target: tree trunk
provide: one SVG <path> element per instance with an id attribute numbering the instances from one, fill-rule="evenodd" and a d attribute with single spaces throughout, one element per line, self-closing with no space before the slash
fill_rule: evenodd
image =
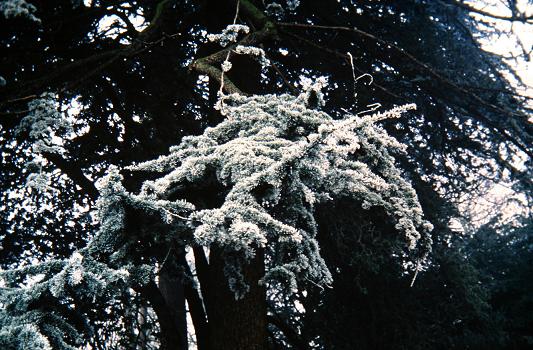
<path id="1" fill-rule="evenodd" d="M 211 245 L 208 263 L 202 248 L 198 247 L 194 248 L 196 270 L 201 286 L 202 295 L 207 315 L 207 334 L 206 338 L 207 350 L 266 350 L 268 345 L 266 292 L 264 287 L 258 285 L 258 281 L 263 277 L 265 272 L 264 253 L 263 249 L 258 249 L 255 258 L 243 267 L 244 278 L 250 289 L 242 299 L 236 301 L 234 292 L 229 289 L 227 277 L 224 272 L 225 260 L 221 249 Z M 231 79 L 244 91 L 248 93 L 258 93 L 261 89 L 260 79 L 261 75 L 261 66 L 251 58 L 234 55 L 230 58 L 234 65 L 234 69 L 225 75 Z M 207 30 L 212 33 L 219 32 L 234 18 L 237 2 L 208 0 L 205 13 Z M 215 102 L 218 95 L 219 84 L 210 79 L 209 87 L 211 103 Z M 208 123 L 215 126 L 222 118 L 218 111 L 213 110 L 209 116 Z M 215 45 L 210 44 L 200 47 L 208 53 L 219 48 Z M 203 207 L 219 207 L 218 197 L 215 202 Z M 251 75 L 258 79 L 250 79 Z"/>
<path id="2" fill-rule="evenodd" d="M 161 341 L 160 350 L 180 350 L 187 348 L 182 346 L 184 345 L 184 340 L 177 330 L 180 328 L 176 326 L 175 320 L 175 316 L 167 305 L 164 297 L 156 284 L 153 281 L 141 287 L 136 288 L 136 291 L 149 301 L 157 316 L 161 334 L 160 339 Z"/>
<path id="3" fill-rule="evenodd" d="M 177 270 L 179 255 L 186 253 L 182 250 L 175 252 L 173 248 L 160 272 L 158 286 L 166 305 L 167 309 L 171 315 L 172 328 L 178 337 L 179 341 L 179 347 L 175 350 L 188 348 L 186 312 L 185 303 L 185 297 L 183 281 L 184 275 Z"/>
<path id="4" fill-rule="evenodd" d="M 208 281 L 201 281 L 202 285 L 203 294 L 207 300 L 209 350 L 267 350 L 267 317 L 266 294 L 265 288 L 257 283 L 264 275 L 264 250 L 258 250 L 255 258 L 243 267 L 243 274 L 250 289 L 242 299 L 236 301 L 234 293 L 229 288 L 227 279 L 224 273 L 224 257 L 220 250 L 212 247 L 209 260 Z"/>
<path id="5" fill-rule="evenodd" d="M 147 306 L 143 305 L 139 307 L 137 318 L 139 335 L 136 342 L 135 347 L 136 345 L 136 350 L 145 350 L 147 346 L 147 339 L 144 324 L 145 326 L 147 315 Z"/>

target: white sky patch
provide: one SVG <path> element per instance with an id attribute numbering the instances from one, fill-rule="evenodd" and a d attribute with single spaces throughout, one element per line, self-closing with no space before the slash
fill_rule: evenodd
<path id="1" fill-rule="evenodd" d="M 503 33 L 495 33 L 487 38 L 478 38 L 484 50 L 495 53 L 503 57 L 504 61 L 514 68 L 522 80 L 526 87 L 518 86 L 517 81 L 507 73 L 506 76 L 519 93 L 529 97 L 533 97 L 533 65 L 532 61 L 533 33 L 533 24 L 520 21 L 513 21 L 498 19 L 476 13 L 471 12 L 471 16 L 477 20 L 482 20 L 485 22 L 490 22 L 493 27 Z M 510 9 L 507 7 L 505 2 L 500 0 L 477 0 L 466 2 L 471 6 L 482 11 L 496 15 L 509 17 L 513 15 Z M 528 0 L 517 0 L 517 9 L 526 16 L 533 16 L 533 6 L 528 5 Z M 482 23 L 479 28 L 483 28 Z"/>
<path id="2" fill-rule="evenodd" d="M 472 229 L 476 229 L 484 224 L 488 223 L 490 219 L 496 216 L 498 217 L 498 223 L 503 224 L 507 224 L 512 223 L 514 218 L 518 215 L 527 216 L 533 208 L 529 208 L 525 195 L 514 191 L 508 184 L 498 183 L 487 187 L 484 194 L 468 201 L 469 202 L 463 206 L 468 212 L 469 217 L 468 224 Z"/>
<path id="3" fill-rule="evenodd" d="M 120 34 L 126 32 L 128 26 L 124 22 L 119 16 L 115 15 L 109 15 L 102 18 L 98 24 L 99 33 L 103 33 L 107 32 L 106 35 L 112 38 L 116 38 Z M 131 14 L 127 17 L 135 29 L 140 32 L 148 26 L 148 23 L 146 22 L 145 17 L 139 14 Z M 121 28 L 110 28 L 116 23 L 121 23 Z M 122 43 L 127 44 L 127 40 L 123 39 L 122 38 L 121 42 L 125 41 Z"/>
<path id="4" fill-rule="evenodd" d="M 478 21 L 480 30 L 489 33 L 488 37 L 477 36 L 482 48 L 487 51 L 494 53 L 502 57 L 503 61 L 513 68 L 522 81 L 524 85 L 519 84 L 515 77 L 508 73 L 503 74 L 520 95 L 533 98 L 533 65 L 532 61 L 533 33 L 533 24 L 520 21 L 514 21 L 499 19 L 472 12 L 469 14 Z M 459 208 L 467 222 L 455 218 L 449 221 L 449 229 L 461 232 L 468 228 L 475 229 L 486 223 L 492 218 L 498 216 L 500 223 L 509 223 L 517 215 L 527 215 L 533 211 L 529 205 L 524 194 L 517 192 L 511 188 L 511 183 L 503 181 L 496 183 L 488 180 L 475 194 L 469 193 L 464 195 L 459 201 Z M 472 0 L 466 2 L 469 6 L 490 14 L 509 17 L 513 15 L 506 2 L 501 0 Z M 517 8 L 525 17 L 533 15 L 533 6 L 528 5 L 528 0 L 517 0 Z M 510 161 L 515 168 L 524 170 L 525 160 L 518 152 Z M 495 28 L 498 32 L 490 33 L 491 28 Z M 533 122 L 533 116 L 529 119 Z"/>

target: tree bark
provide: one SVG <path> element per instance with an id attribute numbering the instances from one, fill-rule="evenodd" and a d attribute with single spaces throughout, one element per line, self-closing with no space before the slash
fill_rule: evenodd
<path id="1" fill-rule="evenodd" d="M 160 327 L 161 335 L 161 341 L 160 350 L 176 350 L 187 349 L 187 347 L 183 347 L 184 341 L 176 329 L 180 328 L 176 326 L 175 320 L 175 316 L 168 306 L 160 290 L 154 282 L 149 282 L 147 285 L 137 288 L 136 291 L 149 301 L 157 316 Z"/>
<path id="2" fill-rule="evenodd" d="M 177 252 L 172 249 L 163 264 L 159 276 L 159 281 L 158 286 L 167 308 L 171 316 L 171 327 L 173 328 L 173 332 L 177 334 L 179 344 L 176 349 L 187 349 L 188 347 L 185 296 L 183 280 L 184 276 L 177 270 L 179 257 L 186 253 L 181 249 Z"/>
<path id="3" fill-rule="evenodd" d="M 208 349 L 208 340 L 207 317 L 203 302 L 198 290 L 191 280 L 184 284 L 185 297 L 187 301 L 189 311 L 194 328 L 197 349 L 202 350 Z M 182 256 L 181 263 L 185 270 L 190 279 L 193 275 L 185 256 Z"/>
<path id="4" fill-rule="evenodd" d="M 255 258 L 243 267 L 243 275 L 250 288 L 247 294 L 240 300 L 235 300 L 235 294 L 229 289 L 227 278 L 224 273 L 224 257 L 220 249 L 211 247 L 209 263 L 209 290 L 206 296 L 209 300 L 208 316 L 209 350 L 262 350 L 267 349 L 267 316 L 266 293 L 265 288 L 257 283 L 263 277 L 265 268 L 263 250 L 258 250 Z"/>

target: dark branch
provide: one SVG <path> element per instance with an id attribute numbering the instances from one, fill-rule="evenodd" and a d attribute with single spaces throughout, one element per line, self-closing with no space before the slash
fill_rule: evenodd
<path id="1" fill-rule="evenodd" d="M 63 87 L 61 91 L 70 88 L 91 77 L 113 63 L 120 58 L 131 58 L 168 39 L 173 37 L 161 33 L 162 19 L 167 11 L 169 11 L 172 0 L 164 0 L 159 2 L 156 8 L 155 13 L 150 23 L 138 36 L 131 44 L 118 48 L 100 52 L 90 56 L 75 61 L 70 63 L 60 65 L 54 69 L 50 69 L 51 72 L 33 80 L 17 85 L 12 86 L 9 90 L 5 90 L 2 94 L 6 96 L 14 95 L 18 96 L 31 94 L 34 96 L 43 89 L 51 85 L 59 83 L 70 78 L 75 77 L 75 79 Z M 19 101 L 26 98 L 13 97 L 0 103 L 0 108 L 12 102 Z M 83 74 L 79 77 L 79 72 L 89 69 L 87 73 Z"/>
<path id="2" fill-rule="evenodd" d="M 282 32 L 304 43 L 317 49 L 338 57 L 342 59 L 347 63 L 350 64 L 350 59 L 348 55 L 344 53 L 337 51 L 321 45 L 293 33 L 288 32 Z M 400 100 L 405 100 L 404 98 L 387 89 L 383 86 L 375 82 L 372 85 L 381 90 L 385 93 L 391 96 Z M 360 74 L 364 74 L 368 72 L 366 72 L 354 65 L 354 69 Z"/>
<path id="3" fill-rule="evenodd" d="M 527 16 L 522 13 L 517 15 L 515 11 L 511 11 L 514 13 L 510 16 L 505 16 L 488 12 L 474 7 L 470 5 L 463 2 L 456 1 L 452 1 L 440 2 L 446 4 L 444 5 L 455 6 L 464 9 L 470 12 L 479 14 L 484 16 L 489 17 L 496 19 L 510 21 L 517 21 L 526 23 L 533 20 L 533 16 Z"/>
<path id="4" fill-rule="evenodd" d="M 267 317 L 268 323 L 273 325 L 281 331 L 285 336 L 291 345 L 296 349 L 300 350 L 304 350 L 309 349 L 309 347 L 296 331 L 284 322 L 282 319 L 275 315 L 268 315 Z"/>
<path id="5" fill-rule="evenodd" d="M 189 310 L 194 327 L 197 341 L 199 349 L 207 349 L 208 332 L 207 317 L 202 301 L 197 289 L 189 282 L 185 282 L 184 285 L 185 295 L 189 308 Z M 182 254 L 180 263 L 185 269 L 186 274 L 192 279 L 192 273 L 188 263 Z"/>
<path id="6" fill-rule="evenodd" d="M 94 201 L 98 198 L 99 192 L 92 181 L 89 180 L 83 173 L 80 167 L 70 161 L 67 160 L 58 154 L 52 153 L 43 153 L 44 157 L 58 168 L 66 175 L 77 185 Z"/>
<path id="7" fill-rule="evenodd" d="M 174 326 L 174 316 L 171 310 L 167 305 L 163 296 L 154 281 L 152 281 L 143 286 L 135 288 L 136 292 L 140 293 L 145 298 L 149 301 L 157 316 L 161 330 L 162 335 L 161 339 L 165 341 L 162 345 L 161 349 L 179 349 L 181 344 L 183 343 L 180 332 L 177 332 Z"/>
<path id="8" fill-rule="evenodd" d="M 251 33 L 246 36 L 236 44 L 224 49 L 218 51 L 208 56 L 197 59 L 191 63 L 190 68 L 200 73 L 205 74 L 216 81 L 221 85 L 223 80 L 223 90 L 229 93 L 235 93 L 244 94 L 228 77 L 222 75 L 222 71 L 216 66 L 224 61 L 237 45 L 247 46 L 259 44 L 267 39 L 277 37 L 277 30 L 275 24 L 266 17 L 261 10 L 260 10 L 248 0 L 241 0 L 239 9 L 250 19 L 250 21 L 260 29 Z"/>

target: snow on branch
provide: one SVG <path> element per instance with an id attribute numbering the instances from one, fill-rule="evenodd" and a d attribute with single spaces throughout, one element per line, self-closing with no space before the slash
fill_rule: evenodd
<path id="1" fill-rule="evenodd" d="M 406 105 L 370 115 L 349 115 L 339 121 L 319 109 L 320 90 L 327 81 L 320 79 L 305 85 L 305 91 L 298 96 L 285 95 L 264 95 L 246 96 L 235 94 L 223 96 L 225 121 L 197 136 L 187 136 L 165 156 L 128 168 L 162 174 L 158 179 L 145 181 L 139 194 L 128 193 L 122 184 L 123 180 L 117 169 L 111 168 L 108 175 L 98 183 L 100 195 L 97 205 L 100 226 L 90 243 L 67 259 L 57 259 L 34 266 L 0 272 L 0 326 L 0 348 L 17 348 L 22 344 L 29 344 L 27 349 L 72 349 L 80 344 L 84 332 L 70 324 L 63 313 L 76 312 L 71 306 L 58 308 L 48 306 L 64 304 L 76 305 L 77 300 L 105 303 L 134 286 L 141 286 L 154 279 L 156 267 L 136 260 L 131 252 L 141 238 L 149 243 L 178 241 L 182 244 L 222 248 L 226 256 L 224 270 L 236 298 L 241 298 L 250 289 L 241 268 L 254 257 L 258 249 L 266 251 L 266 273 L 260 283 L 273 282 L 290 292 L 297 290 L 299 282 L 327 287 L 332 281 L 332 276 L 321 255 L 317 240 L 316 205 L 348 198 L 360 203 L 363 209 L 382 208 L 394 223 L 399 234 L 404 235 L 408 249 L 429 250 L 431 224 L 425 220 L 415 191 L 396 166 L 393 152 L 402 152 L 405 148 L 376 123 L 388 118 L 398 118 L 415 105 Z M 222 199 L 219 205 L 197 209 L 193 204 L 178 197 L 189 189 L 197 189 L 214 182 L 219 193 L 208 194 Z M 23 284 L 33 278 L 31 288 Z M 209 198 L 192 198 L 200 203 Z"/>
<path id="2" fill-rule="evenodd" d="M 99 182 L 100 196 L 97 203 L 98 216 L 100 223 L 99 229 L 86 247 L 76 252 L 68 259 L 54 259 L 38 264 L 12 270 L 0 271 L 0 306 L 0 349 L 21 349 L 36 350 L 49 349 L 74 350 L 83 344 L 83 336 L 95 331 L 90 329 L 79 329 L 68 323 L 69 315 L 76 314 L 80 317 L 86 317 L 74 306 L 79 302 L 83 305 L 88 303 L 104 305 L 118 298 L 130 288 L 144 285 L 154 278 L 155 270 L 153 266 L 133 260 L 129 252 L 136 241 L 127 239 L 126 224 L 127 211 L 133 209 L 158 217 L 161 223 L 157 227 L 159 232 L 150 229 L 152 240 L 169 240 L 178 239 L 179 225 L 176 221 L 183 222 L 183 213 L 191 211 L 195 208 L 183 201 L 151 200 L 150 196 L 138 197 L 127 192 L 122 185 L 122 178 L 115 169 L 110 169 L 109 174 Z M 90 327 L 90 320 L 82 320 L 86 327 Z"/>
<path id="3" fill-rule="evenodd" d="M 24 0 L 4 0 L 0 2 L 0 12 L 5 18 L 24 17 L 29 19 L 35 22 L 40 23 L 40 19 L 35 16 L 34 13 L 37 9 L 35 6 L 29 3 Z"/>
<path id="4" fill-rule="evenodd" d="M 235 47 L 235 51 L 238 55 L 239 54 L 249 55 L 253 57 L 258 58 L 262 66 L 267 66 L 271 63 L 270 62 L 266 57 L 264 50 L 260 48 L 251 46 L 247 46 L 237 45 L 236 49 Z"/>
<path id="5" fill-rule="evenodd" d="M 314 214 L 315 204 L 348 197 L 360 202 L 363 208 L 382 207 L 395 223 L 397 230 L 405 235 L 408 249 L 415 249 L 420 239 L 427 243 L 432 225 L 423 219 L 423 213 L 414 190 L 395 165 L 391 152 L 404 150 L 404 146 L 390 136 L 376 123 L 384 119 L 397 117 L 416 106 L 405 105 L 380 113 L 365 116 L 349 115 L 344 120 L 336 120 L 324 112 L 309 107 L 309 93 L 305 92 L 297 97 L 288 95 L 244 96 L 235 94 L 224 97 L 224 108 L 220 110 L 227 118 L 218 125 L 207 129 L 202 135 L 185 137 L 179 145 L 171 148 L 169 155 L 135 166 L 130 169 L 168 173 L 158 179 L 144 183 L 143 192 L 165 197 L 175 189 L 194 185 L 200 186 L 213 176 L 228 191 L 220 207 L 196 211 L 192 214 L 190 223 L 197 243 L 204 246 L 217 245 L 229 252 L 240 252 L 244 263 L 253 257 L 257 249 L 267 249 L 271 254 L 265 279 L 284 280 L 289 289 L 295 289 L 298 281 L 309 280 L 320 285 L 331 283 L 331 275 L 319 253 L 318 243 L 315 238 L 317 230 Z M 241 281 L 240 266 L 237 264 L 226 268 L 231 287 L 238 298 L 247 290 L 246 281 Z"/>
<path id="6" fill-rule="evenodd" d="M 230 24 L 219 34 L 208 34 L 207 37 L 209 41 L 213 42 L 217 42 L 223 47 L 224 47 L 231 43 L 236 42 L 240 33 L 244 33 L 245 34 L 249 33 L 250 29 L 248 26 L 240 24 Z"/>

